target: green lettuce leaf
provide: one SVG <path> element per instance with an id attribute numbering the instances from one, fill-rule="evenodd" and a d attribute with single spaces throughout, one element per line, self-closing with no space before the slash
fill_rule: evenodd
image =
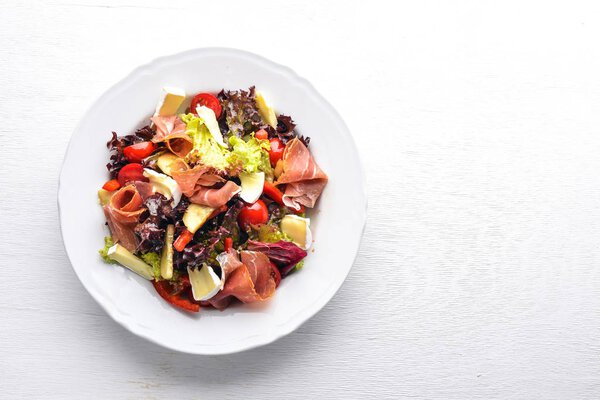
<path id="1" fill-rule="evenodd" d="M 112 264 L 116 264 L 117 262 L 108 257 L 108 249 L 113 246 L 114 246 L 114 242 L 111 236 L 107 236 L 103 239 L 105 244 L 103 249 L 99 250 L 100 255 L 106 263 Z"/>
<path id="2" fill-rule="evenodd" d="M 265 172 L 266 178 L 273 175 L 273 171 L 271 167 L 268 151 L 270 150 L 270 145 L 268 140 L 259 140 L 252 135 L 248 141 L 246 141 L 242 138 L 232 136 L 228 139 L 233 149 L 230 154 L 229 161 L 231 165 L 237 165 L 241 167 L 243 171 L 248 173 Z"/>
<path id="3" fill-rule="evenodd" d="M 186 125 L 186 133 L 192 138 L 193 144 L 193 148 L 186 157 L 188 162 L 198 163 L 224 171 L 228 170 L 230 166 L 228 159 L 230 152 L 226 149 L 220 146 L 215 140 L 201 118 L 190 113 L 179 116 Z"/>
<path id="4" fill-rule="evenodd" d="M 152 267 L 154 277 L 158 280 L 161 279 L 160 263 L 161 259 L 160 255 L 158 253 L 152 252 L 147 252 L 149 253 L 142 254 L 141 257 L 146 263 Z"/>

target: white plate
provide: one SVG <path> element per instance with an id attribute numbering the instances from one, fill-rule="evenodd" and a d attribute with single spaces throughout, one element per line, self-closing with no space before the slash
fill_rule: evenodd
<path id="1" fill-rule="evenodd" d="M 86 113 L 74 133 L 66 153 L 59 181 L 58 200 L 62 233 L 67 254 L 77 275 L 87 290 L 112 318 L 135 334 L 168 348 L 193 354 L 223 354 L 236 352 L 267 344 L 293 331 L 321 309 L 341 286 L 355 259 L 366 218 L 366 197 L 361 166 L 354 142 L 346 126 L 336 111 L 309 83 L 289 69 L 253 54 L 233 49 L 210 48 L 193 50 L 161 58 L 137 69 L 102 95 Z M 315 243 L 313 252 L 309 252 L 304 268 L 285 279 L 271 300 L 262 304 L 233 306 L 223 312 L 205 309 L 194 315 L 176 310 L 157 295 L 149 282 L 120 267 L 103 263 L 98 254 L 106 233 L 103 214 L 97 202 L 97 190 L 107 178 L 106 164 L 109 155 L 105 145 L 112 130 L 121 135 L 130 133 L 146 119 L 154 108 L 163 86 L 183 87 L 188 94 L 204 91 L 247 88 L 252 84 L 267 94 L 276 111 L 293 116 L 300 133 L 311 137 L 310 149 L 319 165 L 329 176 L 329 182 L 311 215 Z"/>

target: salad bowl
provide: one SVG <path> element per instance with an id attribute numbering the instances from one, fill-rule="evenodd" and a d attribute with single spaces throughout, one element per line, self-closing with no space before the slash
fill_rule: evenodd
<path id="1" fill-rule="evenodd" d="M 358 250 L 366 218 L 366 197 L 360 160 L 350 132 L 337 112 L 309 83 L 288 68 L 251 53 L 232 49 L 209 48 L 193 50 L 157 59 L 136 69 L 104 93 L 85 114 L 74 131 L 65 156 L 59 180 L 58 199 L 61 230 L 66 251 L 74 271 L 88 292 L 112 318 L 134 334 L 170 349 L 193 354 L 226 354 L 245 350 L 270 343 L 294 330 L 324 307 L 341 286 L 352 266 Z M 311 137 L 311 150 L 319 164 L 328 173 L 329 181 L 316 206 L 307 215 L 311 220 L 314 244 L 302 270 L 282 282 L 274 297 L 263 303 L 229 308 L 223 311 L 207 309 L 193 315 L 173 309 L 155 294 L 149 282 L 121 268 L 112 267 L 103 262 L 98 253 L 107 232 L 104 216 L 96 197 L 97 189 L 105 179 L 106 172 L 103 168 L 107 158 L 106 142 L 113 131 L 123 134 L 137 129 L 155 105 L 156 95 L 165 86 L 183 87 L 192 92 L 202 91 L 217 92 L 222 89 L 256 86 L 267 93 L 278 112 L 293 115 L 300 134 Z"/>

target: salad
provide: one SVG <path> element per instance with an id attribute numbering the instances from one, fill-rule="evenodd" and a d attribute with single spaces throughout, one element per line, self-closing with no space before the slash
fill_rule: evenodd
<path id="1" fill-rule="evenodd" d="M 273 296 L 282 279 L 301 269 L 312 243 L 310 220 L 304 213 L 314 207 L 328 180 L 311 155 L 308 138 L 298 134 L 291 117 L 276 113 L 262 94 L 251 87 L 247 90 L 222 90 L 218 94 L 200 93 L 188 97 L 183 89 L 166 87 L 155 110 L 143 127 L 126 136 L 119 136 L 114 132 L 107 144 L 110 154 L 108 166 L 109 179 L 97 193 L 110 231 L 99 254 L 107 263 L 120 264 L 151 282 L 159 296 L 176 308 L 197 313 L 202 305 L 222 310 L 234 302 L 249 303 L 265 301 Z"/>

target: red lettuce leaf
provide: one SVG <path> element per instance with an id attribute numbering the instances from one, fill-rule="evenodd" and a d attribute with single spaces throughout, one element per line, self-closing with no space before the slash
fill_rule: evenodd
<path id="1" fill-rule="evenodd" d="M 248 240 L 248 250 L 262 252 L 268 256 L 270 260 L 278 266 L 282 275 L 285 276 L 294 268 L 297 263 L 307 256 L 307 252 L 291 242 L 285 241 L 282 240 L 274 243 L 264 243 L 252 240 Z"/>

